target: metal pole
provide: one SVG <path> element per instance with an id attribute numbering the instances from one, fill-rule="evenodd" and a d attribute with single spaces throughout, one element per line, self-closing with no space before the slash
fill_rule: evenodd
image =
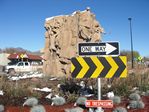
<path id="1" fill-rule="evenodd" d="M 101 82 L 100 78 L 96 79 L 98 80 L 98 100 L 101 100 Z M 96 111 L 97 112 L 103 112 L 102 108 L 100 107 L 98 107 Z"/>
<path id="2" fill-rule="evenodd" d="M 131 22 L 132 18 L 128 18 L 128 19 L 130 22 L 130 31 L 131 43 L 131 56 L 132 66 L 132 70 L 134 68 L 134 64 L 133 59 L 134 59 L 133 52 L 133 45 L 132 32 L 132 27 Z"/>
<path id="3" fill-rule="evenodd" d="M 98 85 L 97 90 L 98 88 L 98 100 L 101 100 L 101 79 L 99 77 L 97 80 Z M 101 107 L 97 107 L 97 108 L 96 112 L 104 112 L 104 111 Z"/>
<path id="4" fill-rule="evenodd" d="M 98 87 L 97 85 L 98 93 L 98 100 L 101 100 L 101 79 L 99 78 L 97 79 Z M 97 107 L 97 108 L 96 112 L 104 112 L 104 111 L 101 107 Z M 100 38 L 99 41 L 100 43 Z M 99 56 L 100 56 L 100 55 L 99 54 Z"/>

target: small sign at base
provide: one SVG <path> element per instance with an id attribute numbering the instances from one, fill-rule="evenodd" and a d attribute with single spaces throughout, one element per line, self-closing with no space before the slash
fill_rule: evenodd
<path id="1" fill-rule="evenodd" d="M 109 108 L 113 108 L 113 101 L 111 100 L 87 100 L 86 103 L 86 107 L 96 107 Z"/>

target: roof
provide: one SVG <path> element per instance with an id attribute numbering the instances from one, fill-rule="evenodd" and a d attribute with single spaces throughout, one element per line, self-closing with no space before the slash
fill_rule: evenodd
<path id="1" fill-rule="evenodd" d="M 42 60 L 42 57 L 38 56 L 39 55 L 35 55 L 24 53 L 13 53 L 15 54 L 10 54 L 8 57 L 8 59 L 13 59 L 26 58 L 33 60 Z"/>

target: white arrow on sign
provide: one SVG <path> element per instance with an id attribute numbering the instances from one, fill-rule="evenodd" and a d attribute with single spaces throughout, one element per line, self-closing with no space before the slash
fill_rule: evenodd
<path id="1" fill-rule="evenodd" d="M 79 55 L 119 55 L 119 43 L 117 42 L 103 42 L 99 43 L 81 43 L 77 44 L 79 45 L 78 49 L 79 47 Z"/>
<path id="2" fill-rule="evenodd" d="M 106 46 L 105 50 L 107 55 L 111 53 L 112 52 L 117 49 L 117 48 L 107 43 L 106 42 Z"/>

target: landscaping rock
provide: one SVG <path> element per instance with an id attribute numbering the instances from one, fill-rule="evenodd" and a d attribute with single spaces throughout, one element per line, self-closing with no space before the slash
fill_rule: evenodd
<path id="1" fill-rule="evenodd" d="M 37 106 L 33 106 L 30 111 L 31 112 L 46 112 L 45 108 L 43 107 L 45 106 L 39 105 L 35 105 Z"/>

